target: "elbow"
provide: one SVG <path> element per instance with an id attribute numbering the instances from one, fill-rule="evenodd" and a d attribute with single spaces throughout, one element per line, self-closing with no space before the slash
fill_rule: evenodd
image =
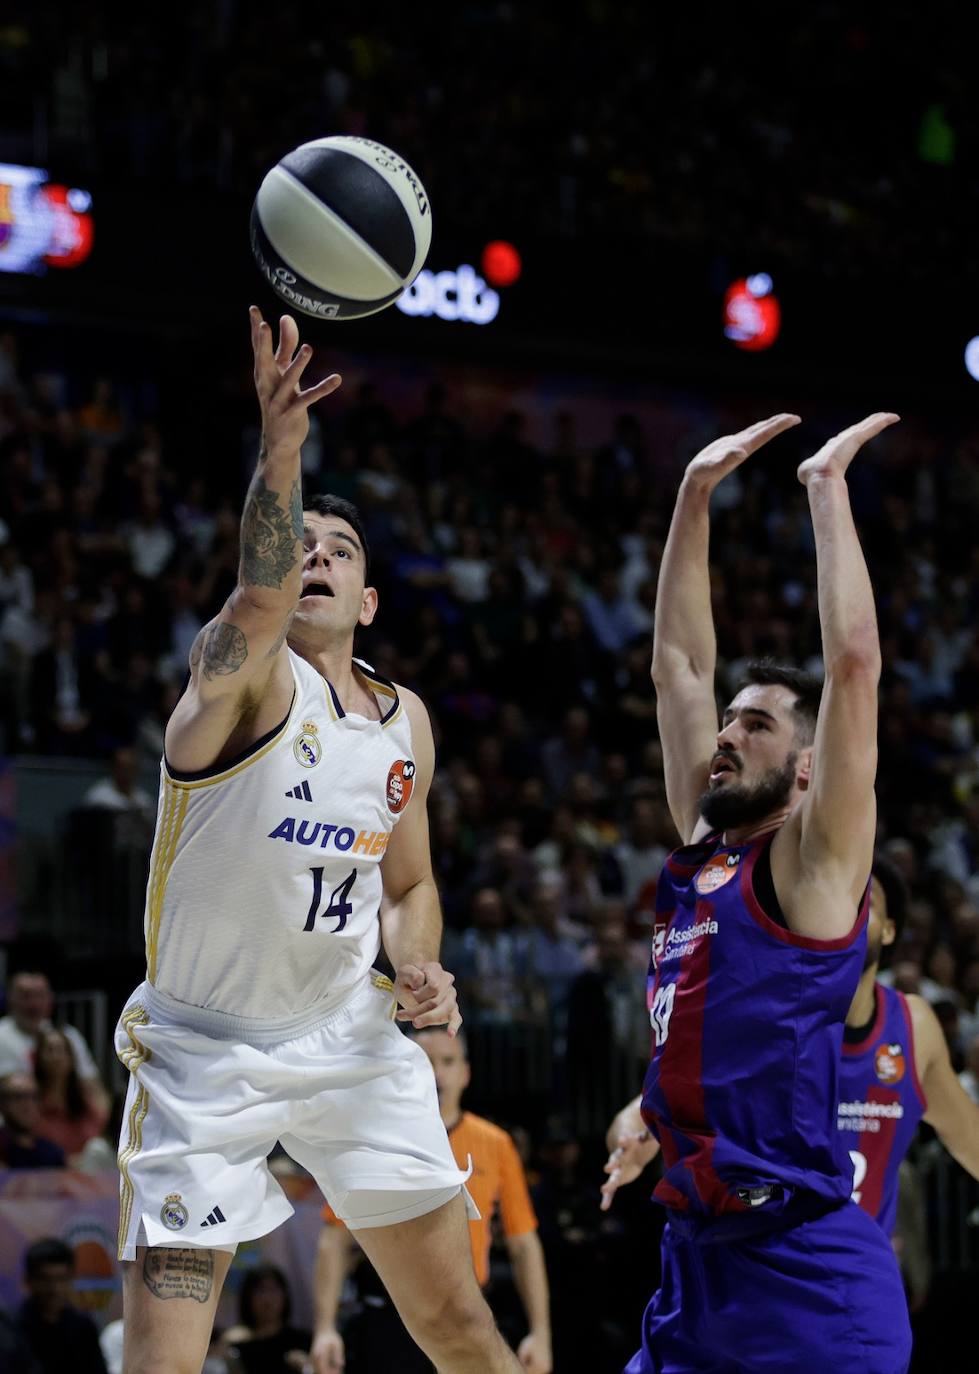
<path id="1" fill-rule="evenodd" d="M 827 659 L 825 664 L 826 678 L 835 682 L 855 685 L 864 684 L 876 688 L 881 676 L 882 662 L 878 640 L 875 633 L 845 646 L 837 653 Z"/>

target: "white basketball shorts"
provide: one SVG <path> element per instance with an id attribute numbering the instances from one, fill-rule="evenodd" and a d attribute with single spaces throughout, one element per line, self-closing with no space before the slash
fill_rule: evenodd
<path id="1" fill-rule="evenodd" d="M 372 972 L 339 1008 L 294 1038 L 265 1043 L 254 1032 L 227 1039 L 228 1019 L 184 1007 L 144 983 L 130 998 L 116 1029 L 116 1052 L 131 1074 L 120 1142 L 120 1259 L 134 1260 L 136 1245 L 198 1246 L 227 1250 L 271 1231 L 294 1211 L 265 1162 L 277 1142 L 311 1174 L 339 1217 L 352 1229 L 390 1224 L 433 1210 L 458 1192 L 470 1174 L 457 1168 L 439 1112 L 434 1076 L 426 1054 L 396 1025 L 390 980 Z M 465 1189 L 470 1216 L 478 1215 Z"/>

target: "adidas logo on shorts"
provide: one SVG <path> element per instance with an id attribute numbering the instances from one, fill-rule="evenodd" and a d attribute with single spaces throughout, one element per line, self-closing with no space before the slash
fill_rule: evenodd
<path id="1" fill-rule="evenodd" d="M 287 790 L 284 795 L 293 798 L 308 801 L 312 801 L 313 799 L 308 781 L 304 781 L 291 790 Z"/>
<path id="2" fill-rule="evenodd" d="M 214 1226 L 225 1222 L 226 1219 L 219 1206 L 216 1206 L 200 1224 L 201 1228 Z"/>

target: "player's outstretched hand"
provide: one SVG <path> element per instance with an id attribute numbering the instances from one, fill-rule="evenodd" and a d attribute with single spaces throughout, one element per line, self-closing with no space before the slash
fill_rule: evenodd
<path id="1" fill-rule="evenodd" d="M 601 1188 L 602 1199 L 599 1210 L 608 1211 L 615 1193 L 620 1187 L 632 1182 L 640 1175 L 657 1153 L 658 1143 L 647 1129 L 640 1132 L 621 1134 L 604 1167 L 604 1172 L 609 1176 Z"/>
<path id="2" fill-rule="evenodd" d="M 893 413 L 879 412 L 871 415 L 832 438 L 812 457 L 804 461 L 799 467 L 797 473 L 800 482 L 807 486 L 813 477 L 823 475 L 844 474 L 855 456 L 867 441 L 879 434 L 882 430 L 898 422 L 900 417 Z"/>
<path id="3" fill-rule="evenodd" d="M 529 1374 L 552 1374 L 553 1360 L 550 1341 L 537 1333 L 531 1332 L 522 1339 L 517 1350 L 517 1355 L 521 1368 Z"/>
<path id="4" fill-rule="evenodd" d="M 737 433 L 715 440 L 693 458 L 687 466 L 684 480 L 710 491 L 726 476 L 760 448 L 778 435 L 801 422 L 798 415 L 782 413 L 756 423 Z"/>
<path id="5" fill-rule="evenodd" d="M 307 436 L 309 427 L 308 407 L 339 388 L 342 381 L 338 374 L 332 374 L 303 392 L 298 385 L 312 354 L 312 348 L 306 344 L 299 346 L 298 326 L 291 316 L 285 315 L 280 318 L 278 346 L 273 350 L 272 331 L 256 306 L 251 306 L 249 311 L 254 363 L 254 381 L 261 409 L 263 434 L 263 450 L 267 453 L 282 451 L 290 454 L 298 452 Z"/>
<path id="6" fill-rule="evenodd" d="M 314 1374 L 339 1374 L 345 1368 L 345 1350 L 343 1338 L 335 1329 L 318 1333 L 314 1339 L 307 1368 L 312 1370 Z"/>
<path id="7" fill-rule="evenodd" d="M 454 1037 L 462 1025 L 462 1018 L 458 1009 L 454 975 L 448 972 L 435 960 L 418 966 L 407 964 L 398 969 L 395 981 L 395 994 L 402 1008 L 397 1014 L 398 1021 L 410 1021 L 415 1029 L 446 1025 L 449 1035 Z"/>

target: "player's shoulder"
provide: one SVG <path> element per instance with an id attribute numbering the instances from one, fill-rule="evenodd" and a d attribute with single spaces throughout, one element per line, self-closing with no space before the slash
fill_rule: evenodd
<path id="1" fill-rule="evenodd" d="M 431 719 L 428 709 L 423 699 L 413 690 L 397 683 L 392 683 L 393 687 L 410 724 L 414 740 L 433 740 L 433 733 Z"/>
<path id="2" fill-rule="evenodd" d="M 904 998 L 910 1017 L 914 1044 L 913 1048 L 919 1073 L 923 1073 L 928 1064 L 945 1046 L 944 1032 L 930 1003 L 919 994 L 894 994 Z"/>

